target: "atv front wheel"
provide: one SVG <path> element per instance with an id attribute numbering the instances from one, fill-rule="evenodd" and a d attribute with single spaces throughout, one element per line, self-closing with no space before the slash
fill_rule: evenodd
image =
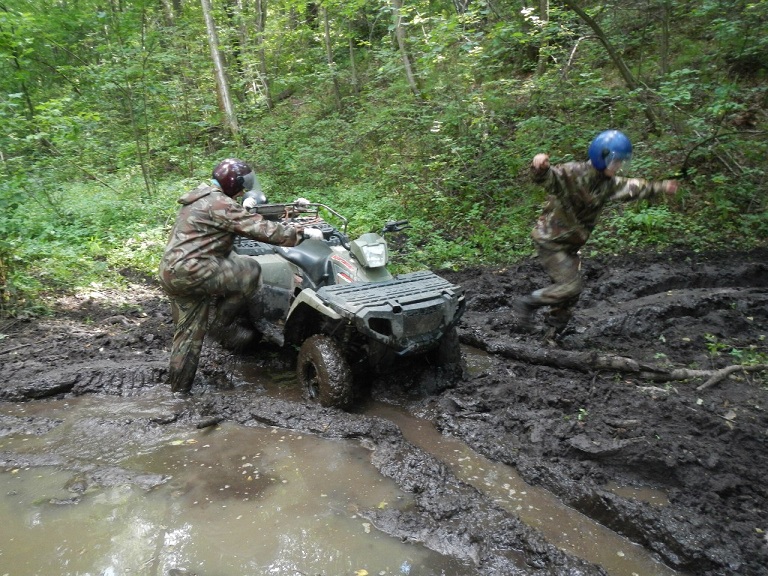
<path id="1" fill-rule="evenodd" d="M 320 334 L 308 338 L 302 345 L 298 356 L 297 373 L 299 382 L 306 391 L 310 399 L 319 402 L 322 406 L 342 408 L 347 407 L 353 400 L 353 374 L 349 364 L 341 348 L 331 337 Z"/>
<path id="2" fill-rule="evenodd" d="M 459 378 L 463 373 L 465 366 L 461 351 L 459 337 L 456 327 L 453 327 L 443 335 L 438 345 L 434 350 L 430 351 L 428 357 L 431 364 L 442 369 L 444 373 L 452 378 Z"/>

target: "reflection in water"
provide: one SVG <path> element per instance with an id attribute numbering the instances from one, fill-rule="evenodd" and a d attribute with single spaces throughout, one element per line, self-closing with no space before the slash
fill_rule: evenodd
<path id="1" fill-rule="evenodd" d="M 442 436 L 429 421 L 418 419 L 403 410 L 380 403 L 372 403 L 364 413 L 385 418 L 398 425 L 407 440 L 445 463 L 459 479 L 474 487 L 492 499 L 494 503 L 517 515 L 522 521 L 541 532 L 550 543 L 576 556 L 601 566 L 612 576 L 673 576 L 679 573 L 657 561 L 646 550 L 562 503 L 548 491 L 528 485 L 512 467 L 491 461 L 481 456 L 460 440 Z M 271 396 L 298 402 L 302 396 L 292 372 L 284 372 L 277 378 L 252 365 L 246 358 L 238 365 L 238 371 L 243 379 L 250 383 L 256 383 Z M 491 355 L 476 349 L 462 346 L 469 376 L 476 376 L 486 371 L 496 361 Z M 663 505 L 667 502 L 664 494 L 654 490 L 608 486 L 617 494 Z"/>
<path id="2" fill-rule="evenodd" d="M 669 505 L 669 500 L 667 494 L 663 491 L 647 487 L 639 487 L 619 485 L 614 482 L 610 482 L 606 485 L 606 489 L 623 498 L 632 499 L 648 503 L 657 506 L 665 506 Z"/>
<path id="3" fill-rule="evenodd" d="M 177 568 L 196 575 L 285 575 L 302 574 L 351 575 L 363 570 L 372 575 L 464 575 L 474 573 L 471 568 L 419 546 L 405 544 L 382 533 L 357 514 L 361 508 L 410 506 L 412 499 L 370 465 L 369 452 L 355 442 L 323 440 L 283 430 L 249 428 L 228 424 L 202 431 L 179 426 L 147 426 L 148 419 L 162 417 L 175 405 L 162 396 L 152 399 L 88 398 L 23 405 L 0 405 L 0 418 L 59 418 L 62 423 L 38 434 L 0 437 L 0 461 L 13 462 L 25 456 L 37 458 L 51 451 L 67 465 L 5 467 L 0 474 L 0 574 L 26 575 L 164 575 Z M 92 482 L 94 473 L 99 473 L 100 483 Z"/>

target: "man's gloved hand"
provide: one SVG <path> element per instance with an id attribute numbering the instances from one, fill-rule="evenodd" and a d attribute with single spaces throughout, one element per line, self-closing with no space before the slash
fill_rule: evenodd
<path id="1" fill-rule="evenodd" d="M 247 209 L 251 209 L 256 207 L 258 204 L 255 198 L 252 197 L 248 197 L 243 200 L 242 206 Z"/>
<path id="2" fill-rule="evenodd" d="M 670 196 L 675 194 L 678 190 L 679 184 L 677 180 L 664 180 L 663 183 L 665 193 Z"/>
<path id="3" fill-rule="evenodd" d="M 303 239 L 310 239 L 323 240 L 324 238 L 322 231 L 316 228 L 307 227 L 303 229 L 302 235 Z"/>
<path id="4" fill-rule="evenodd" d="M 300 206 L 305 206 L 310 204 L 310 201 L 307 199 L 302 197 L 298 197 L 294 202 L 294 204 L 296 204 Z"/>
<path id="5" fill-rule="evenodd" d="M 532 167 L 534 171 L 539 172 L 543 172 L 549 169 L 550 164 L 549 161 L 549 155 L 544 153 L 539 153 L 534 156 L 532 163 Z"/>

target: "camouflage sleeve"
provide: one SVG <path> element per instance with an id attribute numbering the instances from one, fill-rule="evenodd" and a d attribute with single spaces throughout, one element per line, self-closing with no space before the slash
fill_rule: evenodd
<path id="1" fill-rule="evenodd" d="M 576 188 L 587 186 L 586 182 L 589 178 L 591 169 L 587 163 L 579 162 L 569 162 L 564 164 L 552 165 L 546 170 L 542 171 L 532 170 L 532 175 L 533 181 L 542 184 L 544 188 L 547 192 L 556 196 L 561 196 Z"/>
<path id="2" fill-rule="evenodd" d="M 224 229 L 239 235 L 245 236 L 259 241 L 282 246 L 295 246 L 299 241 L 297 230 L 293 227 L 265 219 L 260 214 L 251 214 L 234 200 L 224 197 L 221 208 L 214 211 L 219 217 L 218 219 Z"/>
<path id="3" fill-rule="evenodd" d="M 614 177 L 612 180 L 613 190 L 609 200 L 618 201 L 630 201 L 650 198 L 665 191 L 666 181 L 651 181 L 643 179 L 635 178 Z"/>

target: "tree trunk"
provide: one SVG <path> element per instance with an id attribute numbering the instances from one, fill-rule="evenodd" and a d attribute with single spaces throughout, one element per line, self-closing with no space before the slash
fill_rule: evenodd
<path id="1" fill-rule="evenodd" d="M 541 76 L 545 72 L 546 68 L 547 41 L 545 35 L 543 35 L 541 44 L 539 50 L 537 68 L 537 75 Z M 549 21 L 549 0 L 539 0 L 539 17 L 542 24 L 541 28 L 542 34 Z"/>
<path id="2" fill-rule="evenodd" d="M 227 127 L 233 137 L 237 138 L 239 132 L 239 128 L 231 97 L 223 60 L 219 47 L 218 35 L 212 13 L 211 0 L 201 0 L 202 8 L 206 24 L 209 45 L 214 68 L 216 82 L 217 86 L 219 106 L 225 117 Z"/>
<path id="3" fill-rule="evenodd" d="M 324 28 L 324 41 L 326 52 L 327 61 L 332 79 L 334 96 L 336 109 L 341 113 L 342 107 L 341 95 L 333 54 L 333 49 L 330 32 L 330 25 L 328 17 L 327 8 L 324 6 L 321 7 L 321 12 Z"/>
<path id="4" fill-rule="evenodd" d="M 576 13 L 593 31 L 605 48 L 614 64 L 618 69 L 626 84 L 629 89 L 634 91 L 641 88 L 640 84 L 635 78 L 618 52 L 608 39 L 606 35 L 598 23 L 587 14 L 579 5 L 575 0 L 563 0 L 565 5 Z M 658 120 L 654 111 L 648 102 L 643 98 L 642 102 L 645 115 L 649 123 L 649 131 L 653 133 L 658 133 Z"/>
<path id="5" fill-rule="evenodd" d="M 348 39 L 350 66 L 351 80 L 353 91 L 355 95 L 359 95 L 360 91 L 360 82 L 357 70 L 356 63 L 354 45 L 354 40 L 351 32 Z"/>
<path id="6" fill-rule="evenodd" d="M 453 0 L 453 3 L 456 10 L 457 14 L 464 14 L 468 8 L 470 0 Z"/>
<path id="7" fill-rule="evenodd" d="M 407 81 L 410 88 L 414 95 L 421 98 L 421 91 L 418 85 L 409 53 L 407 47 L 405 28 L 402 22 L 402 0 L 392 0 L 395 33 L 405 70 Z"/>
<path id="8" fill-rule="evenodd" d="M 174 25 L 175 19 L 174 6 L 172 5 L 170 0 L 160 0 L 163 12 L 165 24 L 166 26 L 171 27 Z"/>
<path id="9" fill-rule="evenodd" d="M 265 100 L 268 109 L 272 109 L 274 104 L 272 98 L 267 66 L 265 45 L 265 33 L 267 17 L 267 0 L 255 0 L 256 18 L 256 47 L 258 62 L 259 79 L 261 83 L 262 94 Z"/>
<path id="10" fill-rule="evenodd" d="M 660 50 L 660 62 L 661 74 L 666 75 L 669 71 L 669 51 L 670 29 L 670 16 L 671 8 L 670 3 L 665 0 L 661 2 L 661 27 Z"/>

